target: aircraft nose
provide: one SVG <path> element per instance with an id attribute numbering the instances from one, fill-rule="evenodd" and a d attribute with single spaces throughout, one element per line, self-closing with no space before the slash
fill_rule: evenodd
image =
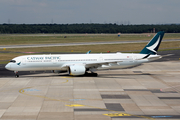
<path id="1" fill-rule="evenodd" d="M 11 67 L 12 66 L 8 64 L 4 67 L 9 70 Z"/>

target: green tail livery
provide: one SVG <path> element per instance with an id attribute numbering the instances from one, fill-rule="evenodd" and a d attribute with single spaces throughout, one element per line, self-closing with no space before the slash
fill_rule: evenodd
<path id="1" fill-rule="evenodd" d="M 164 35 L 164 33 L 165 32 L 161 31 L 157 33 L 153 38 L 144 48 L 140 53 L 141 54 L 150 54 L 154 55 L 157 54 L 158 49 L 160 45 L 162 39 Z"/>

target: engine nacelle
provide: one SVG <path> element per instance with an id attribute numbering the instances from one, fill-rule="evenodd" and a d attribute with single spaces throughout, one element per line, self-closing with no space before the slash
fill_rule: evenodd
<path id="1" fill-rule="evenodd" d="M 76 65 L 72 65 L 74 66 L 70 66 L 69 69 L 69 75 L 76 75 L 74 76 L 79 75 L 84 75 L 86 71 L 86 68 L 84 66 Z"/>

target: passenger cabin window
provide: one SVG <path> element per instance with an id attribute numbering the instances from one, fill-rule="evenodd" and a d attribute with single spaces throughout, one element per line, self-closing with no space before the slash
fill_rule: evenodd
<path id="1" fill-rule="evenodd" d="M 12 60 L 9 62 L 16 63 L 16 61 L 14 60 Z"/>

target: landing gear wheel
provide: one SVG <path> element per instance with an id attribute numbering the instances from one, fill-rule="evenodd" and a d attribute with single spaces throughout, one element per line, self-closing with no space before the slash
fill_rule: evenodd
<path id="1" fill-rule="evenodd" d="M 14 76 L 17 78 L 20 76 L 17 74 Z"/>
<path id="2" fill-rule="evenodd" d="M 97 77 L 99 75 L 97 73 L 93 73 L 93 75 Z"/>
<path id="3" fill-rule="evenodd" d="M 97 77 L 99 75 L 96 73 L 92 73 L 94 72 L 90 73 L 86 72 L 85 75 L 86 76 L 93 77 Z"/>

